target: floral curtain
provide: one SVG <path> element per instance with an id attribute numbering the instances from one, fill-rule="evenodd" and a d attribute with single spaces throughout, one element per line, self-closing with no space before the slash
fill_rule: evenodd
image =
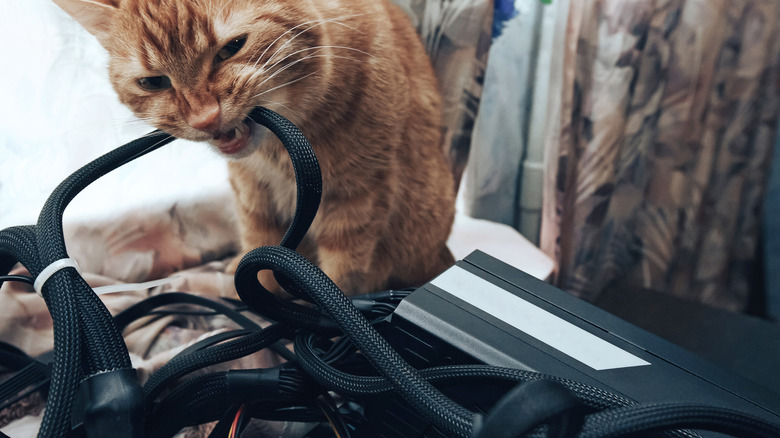
<path id="1" fill-rule="evenodd" d="M 607 287 L 648 288 L 732 310 L 746 310 L 762 278 L 757 275 L 761 208 L 778 118 L 778 99 L 780 92 L 780 2 L 774 0 L 580 0 L 570 2 L 563 54 L 561 90 L 551 90 L 551 100 L 560 99 L 559 123 L 551 123 L 545 145 L 547 154 L 541 248 L 558 260 L 557 286 L 591 300 Z"/>

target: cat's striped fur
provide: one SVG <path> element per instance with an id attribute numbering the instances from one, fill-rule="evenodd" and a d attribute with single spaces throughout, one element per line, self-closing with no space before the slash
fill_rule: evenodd
<path id="1" fill-rule="evenodd" d="M 246 118 L 255 105 L 265 105 L 295 122 L 310 139 L 322 167 L 324 188 L 322 207 L 301 250 L 348 293 L 407 286 L 424 282 L 454 262 L 446 244 L 454 212 L 454 182 L 441 145 L 440 100 L 433 71 L 420 42 L 406 15 L 388 0 L 54 0 L 97 37 L 110 54 L 110 78 L 121 100 L 141 118 L 178 137 L 210 142 L 219 153 L 229 158 L 230 181 L 236 195 L 244 251 L 265 244 L 277 244 L 292 216 L 295 202 L 293 175 L 288 157 L 276 139 Z M 270 274 L 260 273 L 263 284 L 275 285 Z"/>

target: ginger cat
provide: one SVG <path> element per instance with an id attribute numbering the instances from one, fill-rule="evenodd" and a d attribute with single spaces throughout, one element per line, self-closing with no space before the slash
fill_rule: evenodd
<path id="1" fill-rule="evenodd" d="M 180 138 L 207 142 L 228 161 L 230 181 L 236 197 L 243 251 L 279 243 L 295 209 L 295 183 L 288 155 L 273 134 L 248 119 L 249 110 L 258 105 L 266 106 L 293 121 L 311 141 L 323 173 L 323 199 L 318 215 L 299 250 L 335 281 L 347 294 L 418 285 L 438 274 L 455 261 L 446 245 L 454 214 L 454 181 L 441 144 L 441 103 L 431 64 L 406 14 L 387 0 L 53 0 L 96 37 L 110 54 L 109 77 L 122 103 L 160 129 Z M 258 275 L 263 285 L 276 292 L 279 287 L 268 270 Z"/>

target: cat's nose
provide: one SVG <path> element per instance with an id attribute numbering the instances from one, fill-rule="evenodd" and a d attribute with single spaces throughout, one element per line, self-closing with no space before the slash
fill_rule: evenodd
<path id="1" fill-rule="evenodd" d="M 194 128 L 200 130 L 213 133 L 219 131 L 221 120 L 221 112 L 218 104 L 215 104 L 195 109 L 188 114 L 187 119 L 188 124 Z"/>

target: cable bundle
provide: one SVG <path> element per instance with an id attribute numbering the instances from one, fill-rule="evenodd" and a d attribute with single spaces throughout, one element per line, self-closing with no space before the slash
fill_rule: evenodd
<path id="1" fill-rule="evenodd" d="M 93 398 L 94 403 L 87 401 L 80 415 L 89 417 L 87 429 L 95 436 L 113 430 L 117 436 L 135 437 L 142 436 L 138 421 L 143 415 L 140 387 L 136 381 L 125 344 L 107 309 L 73 266 L 57 270 L 44 282 L 38 291 L 43 297 L 53 320 L 54 336 L 54 357 L 51 382 L 46 410 L 39 433 L 39 437 L 62 437 L 70 430 L 72 410 L 79 387 L 88 397 L 97 378 L 101 394 L 109 394 L 110 400 Z M 59 260 L 68 260 L 62 229 L 62 215 L 69 202 L 84 188 L 105 174 L 127 162 L 154 150 L 174 139 L 163 132 L 155 132 L 147 136 L 129 143 L 97 159 L 77 171 L 59 185 L 46 202 L 35 226 L 13 227 L 0 231 L 0 271 L 7 272 L 18 262 L 22 263 L 34 277 Z M 120 415 L 106 416 L 106 410 L 120 410 Z M 125 423 L 117 428 L 117 422 Z"/>
<path id="2" fill-rule="evenodd" d="M 246 309 L 185 294 L 169 293 L 149 298 L 113 318 L 80 275 L 65 249 L 61 223 L 63 210 L 77 193 L 104 174 L 173 140 L 159 130 L 107 154 L 74 173 L 54 191 L 35 226 L 15 227 L 0 231 L 0 271 L 7 272 L 20 261 L 36 279 L 54 322 L 55 346 L 46 411 L 39 437 L 168 437 L 188 426 L 216 422 L 210 437 L 238 437 L 250 418 L 319 423 L 340 438 L 370 430 L 361 407 L 370 397 L 397 395 L 445 434 L 458 437 L 575 436 L 594 437 L 659 432 L 664 436 L 697 436 L 683 428 L 700 428 L 744 436 L 767 437 L 780 436 L 780 427 L 729 409 L 682 405 L 638 406 L 623 397 L 573 381 L 531 372 L 483 365 L 458 365 L 417 370 L 404 361 L 374 327 L 410 291 L 389 291 L 348 299 L 321 270 L 295 251 L 316 215 L 322 192 L 320 168 L 309 142 L 292 123 L 270 110 L 256 107 L 249 116 L 279 137 L 292 159 L 298 192 L 295 216 L 279 246 L 260 247 L 248 253 L 240 262 L 235 277 L 236 288 Z M 206 307 L 233 320 L 242 328 L 224 332 L 190 346 L 153 374 L 143 387 L 138 384 L 120 333 L 130 322 L 174 302 Z M 488 414 L 475 414 L 444 395 L 439 388 L 460 382 L 500 385 L 505 394 Z M 276 368 L 218 371 L 187 379 L 188 373 L 248 355 L 269 347 L 289 361 Z M 13 380 L 18 386 L 33 381 L 41 387 L 49 377 L 46 366 L 11 348 L 2 356 L 16 363 L 15 368 L 32 370 Z M 277 298 L 257 282 L 258 271 L 271 269 L 280 285 L 293 295 L 311 303 L 310 307 Z M 263 329 L 241 311 L 250 310 L 275 322 Z M 0 276 L 0 281 L 32 281 L 27 277 Z M 282 340 L 293 340 L 295 354 L 282 345 Z"/>

